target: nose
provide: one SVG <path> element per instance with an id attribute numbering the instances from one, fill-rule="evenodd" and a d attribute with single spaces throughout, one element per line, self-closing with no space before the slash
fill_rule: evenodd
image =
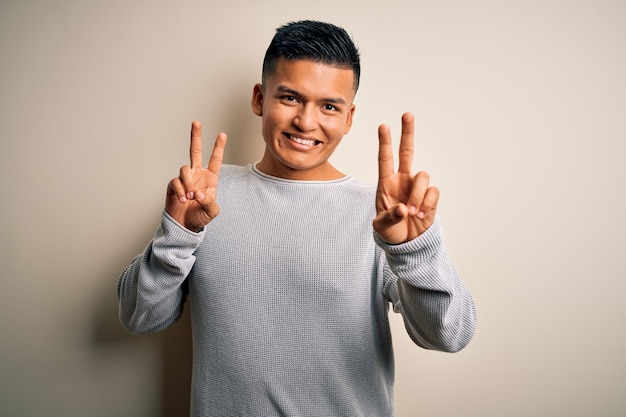
<path id="1" fill-rule="evenodd" d="M 299 110 L 295 116 L 293 120 L 293 124 L 302 132 L 308 132 L 314 130 L 317 126 L 318 121 L 314 106 L 304 105 Z"/>

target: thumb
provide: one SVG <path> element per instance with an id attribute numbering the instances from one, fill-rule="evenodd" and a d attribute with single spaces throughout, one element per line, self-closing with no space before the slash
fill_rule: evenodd
<path id="1" fill-rule="evenodd" d="M 408 210 L 405 204 L 399 204 L 387 210 L 382 212 L 377 215 L 374 220 L 373 225 L 376 231 L 380 234 L 384 234 L 384 231 L 399 223 L 406 218 L 408 214 Z"/>
<path id="2" fill-rule="evenodd" d="M 214 219 L 219 213 L 220 209 L 219 205 L 214 201 L 216 199 L 208 198 L 205 193 L 201 191 L 197 191 L 196 194 L 195 199 L 200 205 L 207 216 L 208 216 L 207 223 Z"/>

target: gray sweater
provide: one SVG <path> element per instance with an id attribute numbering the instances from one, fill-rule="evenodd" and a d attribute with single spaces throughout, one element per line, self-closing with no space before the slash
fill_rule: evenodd
<path id="1" fill-rule="evenodd" d="M 393 354 L 388 318 L 389 306 L 402 315 L 409 335 L 416 344 L 425 348 L 451 352 L 463 348 L 472 338 L 475 326 L 475 308 L 471 294 L 460 279 L 445 250 L 438 220 L 419 238 L 401 245 L 386 245 L 371 228 L 375 212 L 375 187 L 348 177 L 333 181 L 291 181 L 268 176 L 253 168 L 224 165 L 221 170 L 217 197 L 221 214 L 197 234 L 182 227 L 165 213 L 151 243 L 122 273 L 117 287 L 121 321 L 130 333 L 158 332 L 179 319 L 188 290 L 193 336 L 192 417 L 279 416 L 369 416 L 393 416 Z"/>

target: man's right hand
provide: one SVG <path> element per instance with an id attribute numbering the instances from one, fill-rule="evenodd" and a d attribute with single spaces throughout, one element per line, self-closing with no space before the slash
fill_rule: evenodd
<path id="1" fill-rule="evenodd" d="M 193 232 L 199 231 L 218 215 L 220 209 L 216 201 L 216 196 L 219 174 L 223 158 L 227 137 L 225 133 L 220 133 L 217 137 L 207 168 L 202 167 L 202 141 L 201 137 L 202 127 L 200 121 L 193 121 L 191 131 L 190 156 L 190 165 L 186 165 L 180 168 L 179 176 L 171 180 L 168 185 L 165 210 L 177 222 Z"/>

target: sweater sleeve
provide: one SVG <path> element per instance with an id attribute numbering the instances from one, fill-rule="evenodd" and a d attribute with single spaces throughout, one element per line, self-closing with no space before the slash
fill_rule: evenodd
<path id="1" fill-rule="evenodd" d="M 119 278 L 117 286 L 117 295 L 119 307 L 119 318 L 124 327 L 133 334 L 156 332 L 164 329 L 179 319 L 182 313 L 186 295 L 185 281 L 195 262 L 194 253 L 204 237 L 204 230 L 196 234 L 181 226 L 164 211 L 162 220 L 153 238 L 142 254 L 138 255 L 126 268 Z"/>
<path id="2" fill-rule="evenodd" d="M 387 263 L 384 267 L 385 296 L 392 304 L 395 312 L 401 313 L 408 334 L 415 343 L 424 348 L 448 352 L 455 352 L 464 348 L 470 341 L 474 334 L 476 323 L 476 310 L 473 298 L 469 290 L 462 281 L 456 269 L 449 259 L 443 240 L 440 222 L 436 219 L 429 229 L 412 241 L 397 245 L 387 244 L 375 233 L 376 243 L 383 249 Z"/>

